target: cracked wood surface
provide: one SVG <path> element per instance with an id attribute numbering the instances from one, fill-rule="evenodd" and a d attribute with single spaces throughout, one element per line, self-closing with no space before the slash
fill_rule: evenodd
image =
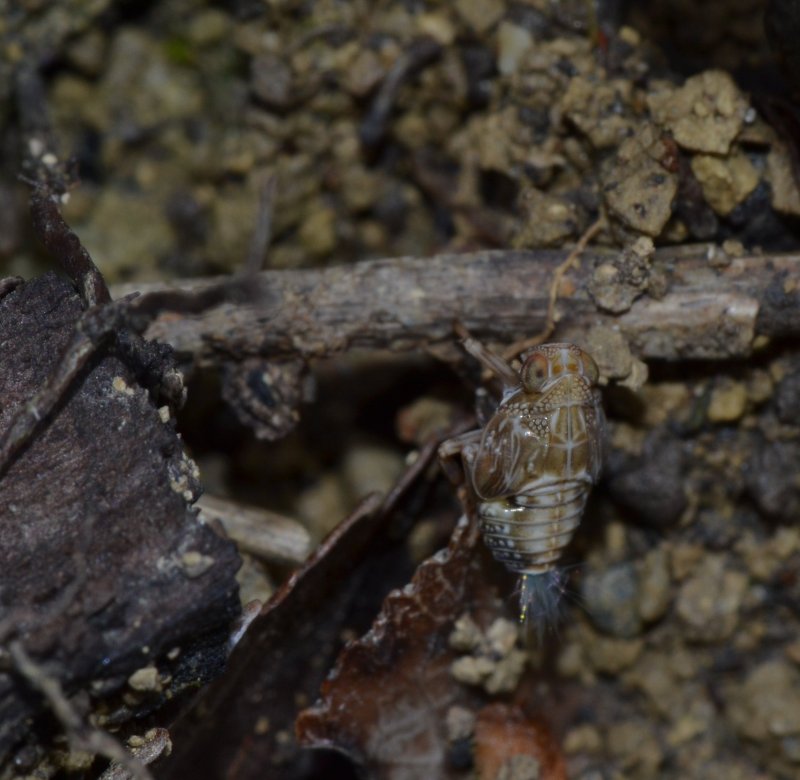
<path id="1" fill-rule="evenodd" d="M 70 696 L 79 695 L 82 709 L 89 693 L 97 698 L 123 696 L 129 675 L 149 663 L 156 664 L 170 684 L 127 709 L 132 716 L 222 672 L 230 626 L 240 611 L 235 573 L 241 561 L 233 544 L 197 519 L 189 503 L 199 490 L 196 471 L 170 421 L 165 422 L 149 395 L 113 348 L 103 348 L 92 358 L 0 477 L 0 645 L 7 647 L 12 639 Z M 18 407 L 32 397 L 56 369 L 82 312 L 81 300 L 67 279 L 52 273 L 17 286 L 0 300 L 0 432 L 5 430 Z M 24 678 L 8 669 L 0 669 L 0 765 L 26 741 L 47 743 L 52 730 L 40 715 L 47 709 Z M 171 660 L 166 654 L 177 646 L 181 652 Z"/>

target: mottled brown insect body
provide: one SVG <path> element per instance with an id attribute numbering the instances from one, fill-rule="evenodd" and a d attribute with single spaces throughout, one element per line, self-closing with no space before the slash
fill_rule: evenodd
<path id="1" fill-rule="evenodd" d="M 522 576 L 523 618 L 534 601 L 544 602 L 545 612 L 552 608 L 546 603 L 557 597 L 549 592 L 560 585 L 559 577 L 539 577 L 554 571 L 560 555 L 578 527 L 590 489 L 597 480 L 601 467 L 604 418 L 597 387 L 598 369 L 590 355 L 571 343 L 542 345 L 529 354 L 518 374 L 472 339 L 465 340 L 465 347 L 500 376 L 506 386 L 503 400 L 484 428 L 443 444 L 442 455 L 460 454 L 477 498 L 477 512 L 484 539 L 496 559 Z"/>

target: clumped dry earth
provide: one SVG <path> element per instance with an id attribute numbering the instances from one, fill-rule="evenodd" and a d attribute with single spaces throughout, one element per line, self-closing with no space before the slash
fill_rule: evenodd
<path id="1" fill-rule="evenodd" d="M 623 4 L 578 2 L 463 0 L 452 2 L 274 2 L 44 3 L 28 0 L 0 13 L 3 157 L 0 185 L 0 255 L 4 275 L 33 276 L 50 264 L 30 239 L 17 147 L 24 135 L 10 80 L 23 62 L 42 69 L 53 132 L 62 155 L 76 154 L 81 181 L 63 208 L 66 217 L 110 283 L 237 273 L 249 253 L 265 182 L 274 182 L 266 269 L 311 268 L 373 259 L 495 249 L 537 250 L 570 247 L 599 219 L 592 244 L 619 253 L 595 267 L 587 292 L 602 313 L 622 316 L 643 296 L 658 301 L 669 295 L 672 266 L 652 259 L 668 247 L 701 243 L 710 269 L 728 269 L 745 255 L 798 251 L 800 198 L 790 62 L 782 72 L 763 34 L 761 2 Z M 796 340 L 752 336 L 745 358 L 643 362 L 620 333 L 606 326 L 582 333 L 582 344 L 599 359 L 609 422 L 607 464 L 566 562 L 572 575 L 561 627 L 541 645 L 526 645 L 516 626 L 513 586 L 462 528 L 460 547 L 423 565 L 406 591 L 381 600 L 449 539 L 460 512 L 455 493 L 434 467 L 387 529 L 386 567 L 359 580 L 371 599 L 296 607 L 298 616 L 323 638 L 317 656 L 287 629 L 284 645 L 270 627 L 256 656 L 267 667 L 273 652 L 316 667 L 313 685 L 283 691 L 282 722 L 259 721 L 257 705 L 243 710 L 250 740 L 275 739 L 267 767 L 235 773 L 233 760 L 203 765 L 196 757 L 217 748 L 186 725 L 172 734 L 176 758 L 154 777 L 256 777 L 309 778 L 352 772 L 350 764 L 298 758 L 301 742 L 341 749 L 376 778 L 557 778 L 712 778 L 791 778 L 800 775 L 800 354 Z M 311 364 L 298 426 L 278 443 L 256 440 L 222 403 L 213 370 L 189 376 L 189 401 L 177 424 L 209 490 L 298 519 L 316 546 L 370 490 L 388 492 L 426 442 L 469 416 L 479 376 L 468 362 L 425 355 L 351 352 Z M 289 571 L 254 557 L 244 542 L 241 601 L 267 600 Z M 8 759 L 0 777 L 97 777 L 102 772 L 38 754 L 28 764 Z M 779 293 L 796 302 L 800 276 L 786 274 Z M 320 684 L 347 640 L 351 640 L 315 709 Z M 233 698 L 263 695 L 252 678 Z M 219 740 L 247 742 L 232 729 L 219 729 Z M 170 726 L 155 713 L 146 724 Z"/>

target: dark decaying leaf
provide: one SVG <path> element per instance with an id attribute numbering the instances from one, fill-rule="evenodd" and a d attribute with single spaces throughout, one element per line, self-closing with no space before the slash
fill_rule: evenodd
<path id="1" fill-rule="evenodd" d="M 475 763 L 478 776 L 482 780 L 512 780 L 516 778 L 530 777 L 539 780 L 566 780 L 566 769 L 564 760 L 548 729 L 539 722 L 527 719 L 519 708 L 501 704 L 492 704 L 483 708 L 477 716 L 475 732 Z"/>
<path id="2" fill-rule="evenodd" d="M 375 585 L 369 586 L 370 573 L 391 578 L 386 556 L 381 556 L 380 532 L 383 528 L 379 497 L 366 499 L 347 519 L 341 522 L 303 566 L 285 584 L 253 622 L 230 657 L 226 675 L 203 692 L 194 709 L 172 727 L 173 754 L 158 775 L 163 780 L 180 780 L 190 777 L 200 780 L 247 780 L 266 777 L 271 779 L 311 777 L 315 758 L 309 751 L 299 751 L 291 731 L 298 709 L 315 694 L 341 643 L 340 634 L 356 601 L 375 599 Z"/>
<path id="3" fill-rule="evenodd" d="M 235 573 L 240 561 L 233 545 L 197 520 L 189 502 L 198 491 L 197 474 L 171 424 L 163 419 L 150 397 L 111 348 L 100 348 L 70 385 L 69 390 L 18 453 L 0 480 L 0 641 L 17 641 L 70 695 L 85 689 L 106 696 L 123 689 L 130 673 L 151 663 L 172 680 L 147 699 L 147 709 L 184 685 L 202 682 L 220 671 L 225 658 L 228 627 L 239 611 Z M 0 431 L 5 431 L 15 411 L 28 401 L 54 371 L 83 311 L 80 299 L 66 279 L 51 274 L 13 288 L 0 301 Z M 33 739 L 29 720 L 45 708 L 18 676 L 4 672 L 0 679 L 0 760 L 26 732 Z"/>
<path id="4" fill-rule="evenodd" d="M 399 779 L 449 777 L 446 767 L 448 744 L 445 722 L 446 710 L 462 700 L 465 692 L 450 676 L 449 666 L 455 657 L 446 642 L 456 617 L 471 602 L 482 575 L 478 551 L 479 535 L 475 526 L 462 521 L 449 547 L 421 565 L 409 586 L 388 596 L 370 632 L 344 649 L 334 670 L 322 687 L 322 702 L 301 714 L 296 725 L 299 740 L 308 746 L 340 748 L 369 769 L 372 776 Z"/>
<path id="5" fill-rule="evenodd" d="M 501 570 L 490 562 L 474 524 L 462 519 L 448 547 L 421 564 L 409 586 L 388 595 L 381 613 L 367 634 L 344 649 L 335 668 L 322 687 L 322 701 L 299 716 L 296 731 L 302 744 L 343 750 L 368 770 L 368 777 L 394 780 L 463 778 L 470 759 L 464 762 L 463 747 L 448 728 L 448 716 L 456 707 L 475 712 L 482 701 L 476 690 L 460 684 L 451 673 L 451 664 L 459 657 L 447 641 L 459 616 L 466 612 L 482 624 L 503 611 L 506 581 L 499 588 L 491 581 Z"/>
<path id="6" fill-rule="evenodd" d="M 429 501 L 432 480 L 429 467 L 439 442 L 433 439 L 420 449 L 417 457 L 382 501 L 377 494 L 367 498 L 333 530 L 314 553 L 263 608 L 232 653 L 226 675 L 203 691 L 193 708 L 172 726 L 173 754 L 159 770 L 159 780 L 261 780 L 307 780 L 311 778 L 352 777 L 353 767 L 341 756 L 300 748 L 294 736 L 296 715 L 313 700 L 348 636 L 357 636 L 368 628 L 388 591 L 409 580 L 414 570 L 405 538 L 422 502 Z"/>

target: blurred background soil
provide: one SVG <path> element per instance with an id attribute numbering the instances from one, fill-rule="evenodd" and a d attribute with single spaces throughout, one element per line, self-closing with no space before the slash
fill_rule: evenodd
<path id="1" fill-rule="evenodd" d="M 772 47 L 764 32 L 765 3 L 755 0 L 623 2 L 460 0 L 364 0 L 92 1 L 0 0 L 0 270 L 30 277 L 50 266 L 29 236 L 26 185 L 18 180 L 21 134 L 12 76 L 23 62 L 42 70 L 53 127 L 62 155 L 76 155 L 81 181 L 63 211 L 109 282 L 229 274 L 242 268 L 256 227 L 260 190 L 274 177 L 272 239 L 263 267 L 286 269 L 488 248 L 554 248 L 572 245 L 599 216 L 604 222 L 594 244 L 622 248 L 644 237 L 659 247 L 703 241 L 723 246 L 710 263 L 750 252 L 796 251 L 800 241 L 797 113 L 791 44 L 799 27 L 794 3 L 771 4 Z M 572 589 L 559 637 L 524 659 L 533 713 L 537 697 L 564 703 L 549 713 L 572 778 L 790 778 L 800 776 L 800 357 L 796 343 L 757 343 L 748 362 L 650 363 L 648 383 L 636 390 L 611 384 L 605 390 L 610 445 L 607 466 L 569 556 Z M 213 372 L 194 374 L 179 427 L 209 489 L 301 520 L 317 544 L 367 491 L 389 489 L 422 441 L 471 409 L 476 375 L 459 376 L 429 355 L 348 354 L 313 365 L 299 426 L 278 443 L 259 442 L 223 404 Z M 403 529 L 408 563 L 377 588 L 401 585 L 417 563 L 446 542 L 459 511 L 454 492 L 440 479 L 424 510 Z M 251 558 L 242 571 L 243 600 L 267 597 L 287 573 Z M 484 684 L 462 666 L 462 684 Z M 488 701 L 509 693 L 485 690 Z"/>

